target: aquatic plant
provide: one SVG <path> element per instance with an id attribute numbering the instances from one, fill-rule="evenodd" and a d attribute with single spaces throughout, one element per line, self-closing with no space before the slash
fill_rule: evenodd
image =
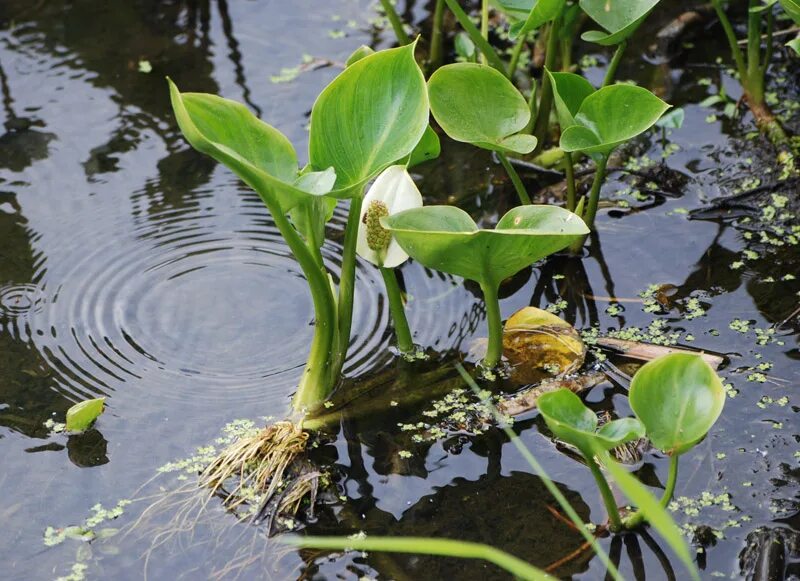
<path id="1" fill-rule="evenodd" d="M 498 290 L 501 282 L 534 262 L 562 249 L 588 233 L 586 226 L 574 213 L 554 206 L 528 205 L 512 209 L 502 217 L 494 229 L 479 229 L 470 216 L 459 208 L 448 206 L 430 206 L 409 210 L 381 219 L 382 224 L 392 232 L 400 246 L 414 259 L 427 267 L 475 281 L 481 286 L 486 306 L 489 329 L 489 342 L 483 365 L 490 369 L 499 364 L 502 354 L 502 322 L 499 305 Z"/>
<path id="2" fill-rule="evenodd" d="M 313 299 L 315 326 L 309 356 L 293 400 L 290 420 L 269 426 L 253 438 L 245 439 L 228 448 L 204 474 L 204 482 L 218 491 L 227 479 L 239 475 L 242 480 L 228 497 L 232 498 L 244 483 L 245 472 L 260 486 L 273 491 L 295 459 L 302 457 L 309 436 L 302 423 L 308 411 L 320 406 L 331 393 L 339 379 L 349 343 L 354 299 L 356 250 L 365 184 L 389 167 L 410 158 L 421 141 L 426 151 L 439 144 L 426 137 L 429 113 L 425 80 L 414 58 L 415 43 L 371 54 L 365 50 L 321 92 L 312 109 L 309 142 L 309 165 L 299 169 L 296 152 L 287 138 L 273 127 L 255 117 L 244 105 L 213 95 L 181 92 L 169 81 L 172 105 L 182 132 L 192 146 L 229 167 L 260 196 L 280 232 L 304 272 Z M 335 289 L 321 254 L 326 222 L 331 218 L 334 206 L 340 199 L 350 199 L 339 286 Z"/>
<path id="3" fill-rule="evenodd" d="M 765 84 L 766 75 L 773 53 L 773 37 L 774 19 L 773 8 L 777 0 L 769 0 L 763 4 L 758 0 L 748 0 L 747 34 L 746 51 L 741 48 L 732 24 L 725 10 L 722 0 L 711 0 L 725 34 L 744 94 L 744 99 L 752 113 L 759 129 L 775 146 L 785 146 L 789 139 L 783 127 L 770 109 L 766 101 Z M 796 22 L 800 22 L 800 5 L 794 0 L 781 0 L 781 6 Z M 763 52 L 761 37 L 763 31 L 766 36 Z"/>
<path id="4" fill-rule="evenodd" d="M 719 378 L 711 367 L 701 356 L 687 353 L 672 353 L 647 363 L 636 373 L 631 383 L 629 401 L 637 418 L 622 418 L 606 423 L 598 430 L 598 418 L 573 392 L 564 389 L 541 395 L 536 403 L 548 427 L 556 437 L 576 447 L 583 457 L 596 482 L 607 510 L 612 529 L 617 531 L 635 528 L 645 521 L 663 520 L 661 513 L 671 500 L 677 480 L 678 457 L 693 447 L 703 439 L 720 415 L 725 401 L 725 391 Z M 609 485 L 600 468 L 600 464 L 611 472 L 618 484 L 623 487 L 637 486 L 630 481 L 635 479 L 622 469 L 618 469 L 607 452 L 627 442 L 647 436 L 651 443 L 670 457 L 669 475 L 664 493 L 659 503 L 651 503 L 624 517 L 620 513 Z"/>
<path id="5" fill-rule="evenodd" d="M 89 428 L 104 411 L 106 398 L 102 397 L 80 402 L 70 407 L 67 411 L 65 425 L 64 429 L 69 432 L 82 432 Z"/>

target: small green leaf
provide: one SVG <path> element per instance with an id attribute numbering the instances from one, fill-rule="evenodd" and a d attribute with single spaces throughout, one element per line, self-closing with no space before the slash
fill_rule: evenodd
<path id="1" fill-rule="evenodd" d="M 655 528 L 685 565 L 692 578 L 698 581 L 700 578 L 690 552 L 681 531 L 667 511 L 653 495 L 634 477 L 615 461 L 609 455 L 600 445 L 595 444 L 594 449 L 595 455 L 611 475 L 625 495 L 642 513 L 651 526 Z"/>
<path id="2" fill-rule="evenodd" d="M 583 77 L 574 73 L 562 72 L 552 72 L 546 69 L 546 74 L 550 77 L 560 127 L 562 131 L 575 124 L 575 117 L 585 99 L 595 92 L 595 88 Z"/>
<path id="3" fill-rule="evenodd" d="M 409 168 L 434 159 L 438 158 L 441 152 L 441 147 L 440 140 L 437 134 L 429 124 L 419 142 L 411 154 L 408 164 Z"/>
<path id="4" fill-rule="evenodd" d="M 374 54 L 376 52 L 370 47 L 365 45 L 361 45 L 349 56 L 345 63 L 345 66 L 348 67 L 355 63 L 367 56 Z"/>
<path id="5" fill-rule="evenodd" d="M 537 0 L 493 0 L 493 4 L 500 10 L 514 20 L 526 20 Z"/>
<path id="6" fill-rule="evenodd" d="M 587 31 L 580 37 L 584 40 L 606 46 L 619 44 L 633 34 L 652 10 L 653 10 L 660 0 L 613 0 L 613 4 L 608 0 L 580 0 L 580 6 L 589 17 L 606 30 L 604 31 Z"/>
<path id="7" fill-rule="evenodd" d="M 636 374 L 631 382 L 629 397 L 631 408 L 647 429 L 647 434 L 653 445 L 671 455 L 679 455 L 690 449 L 705 436 L 721 414 L 726 398 L 722 382 L 713 369 L 698 355 L 682 353 L 673 353 L 647 363 Z"/>
<path id="8" fill-rule="evenodd" d="M 70 432 L 82 432 L 89 428 L 99 415 L 103 413 L 104 409 L 105 397 L 93 399 L 84 401 L 74 405 L 67 411 L 66 418 L 66 430 Z"/>
<path id="9" fill-rule="evenodd" d="M 786 45 L 787 46 L 791 48 L 800 56 L 800 36 L 799 34 L 796 38 L 788 42 Z"/>
<path id="10" fill-rule="evenodd" d="M 534 262 L 562 249 L 589 232 L 582 220 L 569 211 L 555 206 L 528 205 L 513 209 L 503 216 L 494 230 L 480 230 L 468 214 L 459 208 L 448 206 L 429 206 L 405 211 L 380 220 L 384 227 L 389 228 L 402 248 L 413 258 L 425 266 L 495 287 L 501 282 Z"/>
<path id="11" fill-rule="evenodd" d="M 515 135 L 526 127 L 530 118 L 530 110 L 524 97 L 504 75 L 492 67 L 473 63 L 457 63 L 441 67 L 431 77 L 428 83 L 431 112 L 439 125 L 454 140 L 472 144 L 486 149 L 504 152 L 528 153 L 536 147 L 536 139 L 530 135 Z"/>
<path id="12" fill-rule="evenodd" d="M 321 92 L 312 109 L 309 145 L 310 164 L 319 171 L 333 166 L 337 174 L 336 189 L 330 195 L 345 197 L 361 195 L 362 186 L 385 168 L 410 155 L 423 136 L 428 124 L 428 100 L 424 77 L 414 58 L 415 43 L 403 47 L 380 51 L 362 58 L 348 67 Z"/>
<path id="13" fill-rule="evenodd" d="M 667 129 L 680 129 L 682 126 L 685 119 L 685 112 L 683 108 L 675 108 L 662 116 L 656 124 L 659 127 Z"/>
<path id="14" fill-rule="evenodd" d="M 337 202 L 335 198 L 325 196 L 334 186 L 336 175 L 332 167 L 322 172 L 307 172 L 298 177 L 295 183 L 296 188 L 314 195 L 307 196 L 290 210 L 289 215 L 291 220 L 295 227 L 306 240 L 315 247 L 320 248 L 324 242 L 325 234 L 325 225 L 332 217 Z"/>
<path id="15" fill-rule="evenodd" d="M 796 24 L 800 25 L 800 1 L 796 0 L 779 0 L 781 5 L 784 10 Z"/>
<path id="16" fill-rule="evenodd" d="M 524 22 L 518 23 L 514 23 L 509 30 L 509 36 L 513 41 L 519 37 L 539 28 L 544 24 L 553 20 L 560 15 L 566 0 L 538 0 L 534 2 Z"/>
<path id="17" fill-rule="evenodd" d="M 640 87 L 624 84 L 618 84 L 601 88 L 584 99 L 574 119 L 576 124 L 565 129 L 561 136 L 560 145 L 563 150 L 569 152 L 581 151 L 590 155 L 596 154 L 606 156 L 618 146 L 639 135 L 654 125 L 670 106 L 648 90 Z"/>
<path id="18" fill-rule="evenodd" d="M 466 32 L 461 31 L 455 36 L 454 47 L 457 55 L 470 62 L 474 61 L 476 56 L 476 49 L 475 45 Z"/>
<path id="19" fill-rule="evenodd" d="M 540 395 L 536 403 L 549 428 L 556 437 L 575 446 L 586 456 L 591 459 L 593 446 L 599 446 L 606 450 L 610 450 L 628 442 L 644 436 L 644 428 L 640 422 L 634 418 L 625 418 L 608 422 L 598 432 L 597 427 L 598 420 L 595 413 L 585 406 L 575 393 L 566 388 Z"/>

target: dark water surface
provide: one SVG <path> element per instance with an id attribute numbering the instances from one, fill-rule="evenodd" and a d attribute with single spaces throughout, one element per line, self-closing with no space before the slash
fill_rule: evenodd
<path id="1" fill-rule="evenodd" d="M 243 101 L 287 135 L 304 157 L 309 110 L 317 93 L 340 71 L 340 64 L 359 44 L 390 45 L 371 25 L 376 13 L 367 0 L 107 2 L 6 0 L 0 3 L 0 394 L 0 555 L 4 579 L 45 579 L 68 575 L 76 560 L 87 563 L 86 578 L 294 578 L 303 574 L 316 578 L 479 579 L 505 577 L 488 564 L 408 556 L 296 554 L 267 542 L 263 529 L 239 524 L 212 502 L 210 517 L 158 544 L 176 511 L 162 510 L 137 529 L 157 532 L 115 537 L 113 544 L 68 540 L 51 548 L 42 543 L 46 529 L 83 523 L 94 507 L 158 491 L 158 484 L 140 489 L 166 462 L 189 456 L 233 419 L 284 415 L 306 355 L 311 333 L 311 303 L 302 276 L 264 207 L 228 171 L 189 149 L 173 122 L 163 76 L 170 75 L 183 90 L 212 92 Z M 709 119 L 714 110 L 696 104 L 723 85 L 735 101 L 740 91 L 715 56 L 725 56 L 715 28 L 671 66 L 644 58 L 648 38 L 681 8 L 676 3 L 656 14 L 620 69 L 620 78 L 635 78 L 686 110 L 686 124 L 668 138 L 679 148 L 662 163 L 660 135 L 652 133 L 629 153 L 650 158 L 634 167 L 644 178 L 616 171 L 605 189 L 611 208 L 604 212 L 587 258 L 557 257 L 515 278 L 501 301 L 504 317 L 526 304 L 544 307 L 567 300 L 563 315 L 580 329 L 646 327 L 656 320 L 681 343 L 730 355 L 723 374 L 736 391 L 708 439 L 681 460 L 679 524 L 700 525 L 698 562 L 707 578 L 740 576 L 764 529 L 800 547 L 800 462 L 798 318 L 784 321 L 800 303 L 800 261 L 797 181 L 744 198 L 734 210 L 709 211 L 720 197 L 776 182 L 781 171 L 769 146 L 747 138 L 753 120 Z M 395 424 L 420 419 L 389 413 L 366 420 L 344 420 L 339 435 L 320 451 L 340 490 L 311 526 L 314 533 L 431 535 L 489 542 L 543 567 L 577 549 L 581 540 L 547 510 L 550 501 L 541 483 L 503 435 L 453 434 L 432 444 L 412 445 Z M 475 288 L 409 263 L 401 270 L 411 299 L 408 316 L 417 342 L 443 354 L 446 365 L 485 333 L 482 305 Z M 429 203 L 451 199 L 490 224 L 515 201 L 502 169 L 483 153 L 446 141 L 442 161 L 419 168 L 420 188 Z M 380 278 L 370 264 L 359 264 L 353 345 L 346 371 L 352 382 L 397 372 Z M 516 429 L 586 520 L 602 520 L 604 511 L 585 468 L 552 444 L 536 415 L 517 421 Z M 683 578 L 684 573 L 657 539 L 630 535 L 603 541 L 629 579 Z M 81 436 L 50 435 L 44 421 L 58 419 L 77 400 L 107 395 L 108 408 L 95 429 Z M 774 78 L 790 128 L 800 129 L 796 81 L 799 67 L 778 55 Z M 666 305 L 646 313 L 643 302 L 623 301 L 620 314 L 608 313 L 609 297 L 635 299 L 652 284 L 668 286 Z M 606 382 L 586 396 L 592 407 L 629 413 L 622 388 Z M 605 569 L 588 554 L 558 571 L 565 576 L 600 580 Z M 647 483 L 658 487 L 666 478 L 666 459 L 649 453 L 637 469 Z M 338 209 L 324 253 L 335 273 L 345 208 Z M 124 528 L 138 519 L 147 503 L 135 503 L 107 527 Z M 412 2 L 405 16 L 420 24 L 429 18 L 429 5 Z M 275 82 L 304 61 L 304 54 L 319 60 L 290 82 Z M 556 180 L 551 174 L 524 173 L 532 191 Z M 594 82 L 602 76 L 602 66 L 586 70 Z M 705 491 L 717 500 L 696 503 Z M 624 193 L 635 186 L 642 199 Z M 145 59 L 153 72 L 138 71 Z"/>

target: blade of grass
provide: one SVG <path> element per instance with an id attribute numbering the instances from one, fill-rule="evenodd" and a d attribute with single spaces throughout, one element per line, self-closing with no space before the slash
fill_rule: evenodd
<path id="1" fill-rule="evenodd" d="M 516 433 L 506 424 L 505 419 L 491 402 L 483 401 L 487 408 L 512 442 L 537 475 L 565 513 L 607 568 L 608 573 L 617 581 L 623 581 L 623 578 L 616 567 L 602 548 L 569 502 L 550 478 L 531 452 L 524 444 Z M 476 394 L 480 394 L 480 389 L 474 380 L 466 371 L 460 363 L 455 366 L 464 380 Z"/>
<path id="2" fill-rule="evenodd" d="M 555 578 L 543 571 L 510 554 L 485 544 L 447 539 L 419 537 L 368 537 L 362 538 L 340 537 L 310 537 L 289 536 L 279 539 L 282 543 L 299 548 L 308 548 L 341 550 L 374 551 L 423 554 L 471 559 L 480 559 L 490 562 L 507 571 L 516 577 L 528 581 L 555 581 Z"/>

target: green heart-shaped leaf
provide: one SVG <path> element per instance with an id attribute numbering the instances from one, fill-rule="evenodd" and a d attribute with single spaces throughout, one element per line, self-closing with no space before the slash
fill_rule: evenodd
<path id="1" fill-rule="evenodd" d="M 648 436 L 655 446 L 671 455 L 679 455 L 690 449 L 703 438 L 716 421 L 722 411 L 726 397 L 722 382 L 713 369 L 698 355 L 682 353 L 673 353 L 647 363 L 637 372 L 632 381 L 629 392 L 630 405 L 636 415 L 646 427 Z"/>
<path id="2" fill-rule="evenodd" d="M 513 40 L 532 31 L 537 29 L 546 23 L 555 19 L 561 12 L 565 4 L 565 0 L 536 0 L 532 6 L 524 22 L 514 23 L 509 30 L 509 36 Z"/>
<path id="3" fill-rule="evenodd" d="M 494 230 L 480 230 L 467 213 L 458 208 L 450 206 L 430 206 L 408 210 L 382 219 L 381 223 L 392 231 L 395 238 L 406 253 L 425 266 L 494 287 L 504 280 L 536 261 L 562 249 L 589 232 L 580 217 L 560 207 L 539 205 L 528 205 L 513 209 L 503 216 Z"/>
<path id="4" fill-rule="evenodd" d="M 574 73 L 562 72 L 552 72 L 545 69 L 552 86 L 559 124 L 562 131 L 576 123 L 574 118 L 586 98 L 595 92 L 595 88 L 583 77 Z"/>
<path id="5" fill-rule="evenodd" d="M 81 402 L 70 407 L 66 415 L 66 425 L 65 429 L 70 432 L 82 432 L 89 428 L 99 415 L 103 413 L 106 398 L 102 397 Z"/>
<path id="6" fill-rule="evenodd" d="M 431 112 L 439 125 L 454 140 L 501 152 L 528 153 L 536 147 L 536 138 L 530 135 L 515 135 L 526 127 L 530 118 L 530 110 L 524 97 L 504 75 L 492 67 L 473 63 L 457 63 L 441 67 L 431 77 L 428 83 Z"/>
<path id="7" fill-rule="evenodd" d="M 670 106 L 648 90 L 640 87 L 624 84 L 618 84 L 601 88 L 585 98 L 574 118 L 574 124 L 563 131 L 560 142 L 561 149 L 568 152 L 580 151 L 591 155 L 595 154 L 606 156 L 619 145 L 639 135 L 654 125 Z"/>
<path id="8" fill-rule="evenodd" d="M 644 427 L 636 418 L 625 418 L 608 422 L 598 432 L 597 427 L 598 420 L 595 413 L 585 406 L 578 396 L 568 389 L 561 389 L 540 395 L 536 402 L 538 408 L 549 428 L 556 437 L 575 446 L 587 457 L 593 456 L 593 446 L 598 445 L 605 450 L 610 450 L 628 442 L 644 436 Z"/>
<path id="9" fill-rule="evenodd" d="M 268 206 L 276 204 L 284 214 L 303 201 L 314 198 L 315 194 L 303 191 L 302 184 L 295 185 L 298 175 L 297 157 L 294 148 L 287 138 L 276 129 L 260 120 L 240 103 L 213 95 L 201 93 L 181 93 L 173 82 L 168 79 L 172 105 L 179 127 L 189 143 L 197 150 L 224 164 L 259 194 Z"/>
<path id="10" fill-rule="evenodd" d="M 414 58 L 415 43 L 399 48 L 384 50 L 363 57 L 349 66 L 326 87 L 317 99 L 312 109 L 309 145 L 310 164 L 319 171 L 332 166 L 337 173 L 336 189 L 330 194 L 340 198 L 361 195 L 361 186 L 388 166 L 408 156 L 421 140 L 428 124 L 428 98 L 424 78 Z"/>
<path id="11" fill-rule="evenodd" d="M 619 44 L 633 34 L 639 26 L 660 0 L 580 0 L 580 6 L 589 17 L 606 30 L 604 31 L 589 31 L 584 33 L 581 38 L 586 41 L 606 46 Z"/>

